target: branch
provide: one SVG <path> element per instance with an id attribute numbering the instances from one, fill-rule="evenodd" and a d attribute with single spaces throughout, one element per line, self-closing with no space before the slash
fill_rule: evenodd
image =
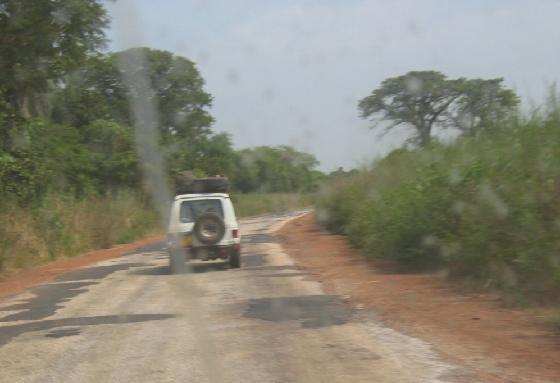
<path id="1" fill-rule="evenodd" d="M 429 120 L 429 125 L 428 125 L 431 129 L 431 127 L 439 116 L 458 98 L 462 95 L 458 94 L 455 94 L 457 95 L 453 96 L 437 111 L 434 114 Z"/>

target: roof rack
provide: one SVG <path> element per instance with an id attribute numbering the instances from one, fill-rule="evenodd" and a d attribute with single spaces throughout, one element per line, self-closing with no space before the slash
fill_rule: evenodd
<path id="1" fill-rule="evenodd" d="M 213 193 L 228 193 L 230 184 L 228 178 L 220 176 L 213 177 L 197 178 L 193 176 L 192 172 L 188 171 L 183 171 L 177 175 L 175 185 L 175 195 L 186 194 Z"/>

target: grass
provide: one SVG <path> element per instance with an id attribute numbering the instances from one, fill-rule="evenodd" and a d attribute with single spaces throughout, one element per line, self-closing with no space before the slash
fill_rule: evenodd
<path id="1" fill-rule="evenodd" d="M 248 217 L 271 213 L 280 213 L 304 208 L 313 205 L 314 200 L 314 196 L 311 194 L 285 193 L 271 193 L 267 194 L 257 193 L 251 193 L 247 194 L 233 194 L 231 198 L 234 204 L 237 216 L 240 217 Z"/>
<path id="2" fill-rule="evenodd" d="M 560 303 L 560 120 L 557 114 L 501 126 L 479 137 L 463 137 L 448 145 L 434 144 L 431 148 L 396 151 L 354 177 L 335 180 L 319 195 L 317 217 L 330 229 L 345 234 L 371 257 L 391 259 L 412 270 L 428 270 L 443 269 L 451 278 L 460 279 L 467 285 L 500 290 L 524 303 Z"/>
<path id="3" fill-rule="evenodd" d="M 39 265 L 53 260 L 75 256 L 90 250 L 110 247 L 115 244 L 130 242 L 158 229 L 157 217 L 146 201 L 136 193 L 124 192 L 115 197 L 94 197 L 78 201 L 60 196 L 49 196 L 40 207 L 31 208 L 14 205 L 3 208 L 0 212 L 0 273 L 6 273 Z"/>

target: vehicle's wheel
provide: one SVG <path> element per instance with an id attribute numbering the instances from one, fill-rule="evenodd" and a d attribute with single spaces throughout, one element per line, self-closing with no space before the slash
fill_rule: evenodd
<path id="1" fill-rule="evenodd" d="M 186 266 L 185 264 L 186 260 L 184 252 L 180 249 L 169 249 L 169 268 L 171 274 L 181 274 L 186 272 Z"/>
<path id="2" fill-rule="evenodd" d="M 223 220 L 219 215 L 212 213 L 206 213 L 198 217 L 193 227 L 193 235 L 202 243 L 206 245 L 213 245 L 218 243 L 224 237 L 225 233 L 225 224 Z"/>
<path id="3" fill-rule="evenodd" d="M 230 268 L 240 268 L 241 266 L 241 262 L 240 253 L 238 252 L 234 252 L 229 258 L 229 264 Z"/>

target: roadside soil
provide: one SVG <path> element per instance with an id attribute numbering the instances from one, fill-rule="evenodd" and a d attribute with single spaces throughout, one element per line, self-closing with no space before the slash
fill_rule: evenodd
<path id="1" fill-rule="evenodd" d="M 71 258 L 64 259 L 52 262 L 42 266 L 17 272 L 13 274 L 0 276 L 0 298 L 11 296 L 19 293 L 38 284 L 45 283 L 53 280 L 60 275 L 68 271 L 86 266 L 108 259 L 118 257 L 133 251 L 138 248 L 164 239 L 163 235 L 155 235 L 127 244 L 120 245 L 107 249 L 96 250 Z"/>
<path id="2" fill-rule="evenodd" d="M 517 382 L 560 382 L 560 334 L 546 319 L 544 315 L 527 310 L 518 310 L 507 306 L 498 296 L 490 294 L 467 294 L 459 291 L 457 286 L 447 282 L 435 274 L 421 274 L 403 273 L 391 265 L 367 259 L 342 236 L 331 234 L 318 226 L 312 214 L 308 214 L 285 225 L 277 232 L 287 253 L 294 258 L 298 266 L 310 274 L 312 278 L 323 283 L 327 291 L 344 295 L 359 308 L 367 307 L 373 310 L 386 325 L 408 335 L 420 338 L 431 343 L 438 352 L 450 361 L 463 366 L 477 375 L 481 381 L 490 383 Z"/>

